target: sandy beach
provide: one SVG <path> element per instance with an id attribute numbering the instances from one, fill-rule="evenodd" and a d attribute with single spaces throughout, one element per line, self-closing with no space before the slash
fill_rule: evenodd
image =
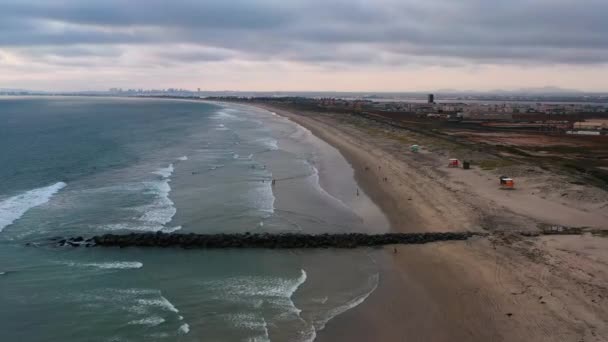
<path id="1" fill-rule="evenodd" d="M 546 226 L 590 227 L 596 229 L 608 229 L 608 194 L 600 188 L 566 182 L 563 177 L 528 165 L 490 171 L 475 168 L 471 170 L 449 169 L 445 166 L 451 151 L 423 146 L 420 153 L 409 153 L 405 141 L 420 141 L 424 144 L 434 143 L 407 131 L 395 130 L 352 115 L 304 112 L 297 112 L 277 106 L 258 105 L 298 123 L 339 150 L 352 166 L 358 184 L 389 218 L 393 232 L 439 231 L 483 231 L 491 233 L 489 237 L 462 242 L 440 243 L 422 246 L 403 246 L 370 252 L 381 268 L 380 283 L 376 291 L 362 304 L 330 321 L 316 340 L 324 341 L 608 341 L 608 242 L 606 238 L 588 235 L 524 238 L 508 233 L 512 231 L 534 231 Z M 507 171 L 518 176 L 518 188 L 513 191 L 500 190 L 497 184 L 498 173 Z"/>

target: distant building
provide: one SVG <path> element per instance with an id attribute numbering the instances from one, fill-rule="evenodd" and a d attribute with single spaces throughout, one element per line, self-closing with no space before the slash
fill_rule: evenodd
<path id="1" fill-rule="evenodd" d="M 428 97 L 428 103 L 433 104 L 434 102 L 434 94 L 429 94 Z"/>

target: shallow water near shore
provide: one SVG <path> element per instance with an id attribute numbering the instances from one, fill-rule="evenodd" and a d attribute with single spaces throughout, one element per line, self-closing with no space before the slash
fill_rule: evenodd
<path id="1" fill-rule="evenodd" d="M 43 341 L 106 341 L 193 340 L 252 341 L 312 340 L 329 319 L 362 302 L 378 285 L 378 269 L 366 251 L 288 251 L 238 250 L 204 251 L 172 249 L 73 249 L 25 247 L 24 243 L 58 236 L 147 231 L 212 233 L 225 232 L 382 232 L 388 230 L 386 219 L 361 190 L 358 196 L 351 168 L 338 152 L 294 123 L 263 110 L 241 106 L 154 99 L 60 98 L 0 98 L 0 215 L 0 327 L 6 340 Z"/>

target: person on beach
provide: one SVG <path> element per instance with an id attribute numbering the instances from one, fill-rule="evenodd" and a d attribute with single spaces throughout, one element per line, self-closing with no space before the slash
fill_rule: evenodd
<path id="1" fill-rule="evenodd" d="M 274 178 L 272 181 L 272 184 L 270 185 L 274 186 L 276 184 L 276 180 Z"/>
<path id="2" fill-rule="evenodd" d="M 359 196 L 359 190 L 357 187 L 356 192 L 356 196 Z"/>

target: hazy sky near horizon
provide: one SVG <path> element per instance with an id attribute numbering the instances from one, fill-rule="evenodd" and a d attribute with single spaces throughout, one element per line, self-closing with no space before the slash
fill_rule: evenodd
<path id="1" fill-rule="evenodd" d="M 136 88 L 180 88 L 214 90 L 271 90 L 422 91 L 442 88 L 484 90 L 550 86 L 591 91 L 608 91 L 608 0 L 366 0 L 150 0 L 142 1 L 102 0 L 0 0 L 0 88 L 23 88 L 39 90 L 104 90 L 111 87 Z"/>

